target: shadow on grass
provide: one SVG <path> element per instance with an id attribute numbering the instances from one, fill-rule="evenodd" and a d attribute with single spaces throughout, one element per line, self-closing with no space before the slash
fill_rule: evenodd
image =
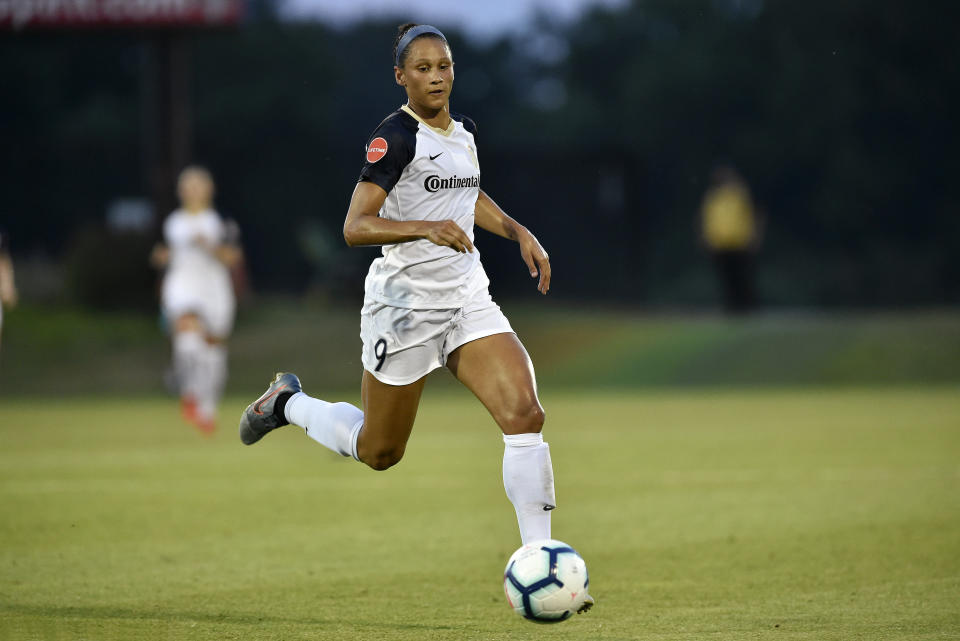
<path id="1" fill-rule="evenodd" d="M 285 617 L 245 613 L 215 613 L 199 611 L 170 610 L 107 606 L 55 606 L 2 603 L 0 607 L 0 615 L 18 615 L 47 618 L 51 624 L 70 619 L 92 620 L 155 621 L 166 623 L 176 623 L 193 622 L 209 624 L 223 624 L 256 626 L 266 624 L 285 624 L 343 628 L 344 624 L 356 628 L 399 630 L 454 630 L 455 626 L 406 623 L 394 621 L 374 622 L 353 619 L 349 621 L 317 617 Z"/>

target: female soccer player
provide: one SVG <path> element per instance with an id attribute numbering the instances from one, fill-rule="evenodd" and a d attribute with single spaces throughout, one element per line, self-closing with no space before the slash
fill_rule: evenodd
<path id="1" fill-rule="evenodd" d="M 310 437 L 344 456 L 351 456 L 376 470 L 385 470 L 402 459 L 428 373 L 444 364 L 488 409 L 504 434 L 503 483 L 516 512 L 523 542 L 550 538 L 551 511 L 556 507 L 552 466 L 548 446 L 540 436 L 545 414 L 538 399 L 533 367 L 526 351 L 488 290 L 488 280 L 473 242 L 475 225 L 516 242 L 532 277 L 538 277 L 538 290 L 545 295 L 549 291 L 551 271 L 548 255 L 532 233 L 506 214 L 481 188 L 476 126 L 470 119 L 450 112 L 449 101 L 454 78 L 453 55 L 442 33 L 431 25 L 401 25 L 394 47 L 395 82 L 405 88 L 408 102 L 381 122 L 368 141 L 365 161 L 346 216 L 343 235 L 350 246 L 383 245 L 382 257 L 372 262 L 365 284 L 365 302 L 361 312 L 362 359 L 364 366 L 361 391 L 363 410 L 346 403 L 330 403 L 305 395 L 295 374 L 278 374 L 265 393 L 242 413 L 239 433 L 244 444 L 253 444 L 271 430 L 290 423 L 302 426 Z"/>
<path id="2" fill-rule="evenodd" d="M 181 172 L 177 183 L 181 206 L 166 219 L 163 229 L 164 242 L 154 249 L 152 260 L 157 267 L 166 268 L 162 288 L 162 309 L 172 331 L 173 355 L 173 370 L 181 399 L 181 407 L 185 418 L 204 433 L 214 432 L 216 410 L 226 379 L 226 340 L 232 330 L 235 308 L 235 299 L 229 270 L 241 257 L 236 230 L 226 223 L 212 207 L 214 184 L 211 174 L 204 167 L 190 166 Z"/>

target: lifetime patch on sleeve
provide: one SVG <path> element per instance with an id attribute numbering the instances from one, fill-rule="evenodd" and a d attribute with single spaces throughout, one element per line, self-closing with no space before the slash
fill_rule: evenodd
<path id="1" fill-rule="evenodd" d="M 382 137 L 377 137 L 368 144 L 366 155 L 366 160 L 370 163 L 375 163 L 382 159 L 386 155 L 388 147 L 387 141 Z"/>

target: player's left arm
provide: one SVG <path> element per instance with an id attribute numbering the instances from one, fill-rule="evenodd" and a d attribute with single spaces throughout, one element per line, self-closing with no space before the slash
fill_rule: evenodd
<path id="1" fill-rule="evenodd" d="M 213 253 L 217 259 L 228 268 L 232 268 L 239 263 L 243 256 L 242 249 L 238 246 L 227 244 L 221 244 L 215 248 Z"/>
<path id="2" fill-rule="evenodd" d="M 220 244 L 213 249 L 214 256 L 224 265 L 230 270 L 243 260 L 243 250 L 240 241 L 240 229 L 235 220 L 229 218 L 224 220 L 223 227 L 223 233 Z"/>
<path id="3" fill-rule="evenodd" d="M 549 291 L 551 276 L 551 268 L 547 252 L 532 233 L 525 227 L 505 213 L 484 191 L 480 190 L 479 195 L 475 208 L 475 224 L 480 227 L 490 232 L 519 243 L 522 257 L 529 270 L 531 277 L 539 277 L 538 289 L 543 295 Z"/>

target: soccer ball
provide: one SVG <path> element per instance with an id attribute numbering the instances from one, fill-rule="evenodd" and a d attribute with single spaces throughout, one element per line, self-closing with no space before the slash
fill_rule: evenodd
<path id="1" fill-rule="evenodd" d="M 510 557 L 504 572 L 504 590 L 510 607 L 518 614 L 529 620 L 540 623 L 554 623 L 566 620 L 574 613 L 592 604 L 592 599 L 587 606 L 589 580 L 585 562 L 575 550 L 567 544 L 556 540 L 546 539 L 525 544 Z"/>

